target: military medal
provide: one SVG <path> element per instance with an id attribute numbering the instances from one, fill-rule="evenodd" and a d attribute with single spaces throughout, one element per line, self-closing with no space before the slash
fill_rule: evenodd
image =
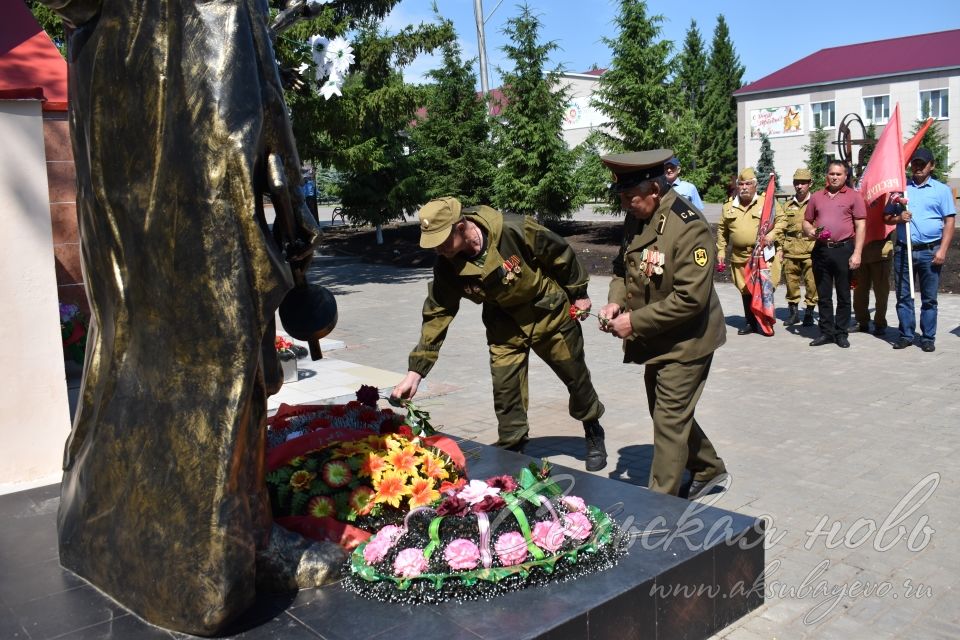
<path id="1" fill-rule="evenodd" d="M 521 263 L 519 257 L 515 255 L 510 257 L 509 262 L 512 268 L 513 273 L 519 276 L 522 270 L 521 267 Z"/>

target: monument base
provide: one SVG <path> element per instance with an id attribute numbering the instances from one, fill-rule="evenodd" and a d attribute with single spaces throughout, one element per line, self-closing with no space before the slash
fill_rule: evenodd
<path id="1" fill-rule="evenodd" d="M 434 638 L 569 638 L 573 640 L 617 638 L 707 638 L 762 604 L 764 559 L 762 520 L 656 493 L 639 487 L 556 465 L 552 475 L 562 487 L 607 511 L 632 536 L 629 553 L 616 567 L 570 581 L 522 590 L 486 601 L 452 602 L 414 607 L 368 600 L 347 592 L 336 584 L 300 592 L 295 598 L 264 594 L 233 631 L 248 639 L 319 637 L 342 639 L 388 638 L 392 640 Z M 72 632 L 71 638 L 169 638 L 169 634 L 140 621 L 58 564 L 56 527 L 57 485 L 0 497 L 0 637 L 53 637 Z M 471 478 L 517 472 L 532 459 L 525 456 L 465 441 Z"/>

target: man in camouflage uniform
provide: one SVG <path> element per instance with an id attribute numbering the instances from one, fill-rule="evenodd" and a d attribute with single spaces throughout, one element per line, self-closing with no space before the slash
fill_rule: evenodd
<path id="1" fill-rule="evenodd" d="M 766 197 L 774 198 L 774 194 L 757 194 L 757 178 L 753 169 L 748 167 L 741 171 L 737 179 L 738 196 L 724 203 L 717 231 L 717 252 L 719 264 L 724 264 L 726 249 L 729 243 L 731 250 L 732 278 L 735 286 L 740 290 L 745 318 L 745 326 L 738 331 L 738 335 L 757 333 L 764 335 L 751 308 L 752 295 L 744 276 L 744 268 L 749 261 L 756 245 L 761 215 Z M 773 225 L 763 239 L 767 246 L 777 246 L 782 244 L 782 234 L 785 221 L 781 206 L 774 201 Z M 779 249 L 769 262 L 771 282 L 775 285 L 780 281 L 780 254 Z"/>
<path id="2" fill-rule="evenodd" d="M 849 328 L 849 332 L 870 332 L 869 295 L 872 287 L 875 299 L 874 327 L 873 334 L 879 337 L 885 336 L 887 327 L 886 314 L 890 289 L 890 281 L 893 259 L 893 232 L 886 237 L 865 243 L 862 254 L 861 264 L 854 274 L 856 281 L 853 298 L 854 321 Z"/>
<path id="3" fill-rule="evenodd" d="M 726 329 L 722 310 L 712 281 L 716 256 L 711 230 L 702 213 L 671 189 L 663 174 L 663 162 L 673 155 L 669 149 L 619 154 L 600 158 L 613 173 L 615 186 L 626 214 L 623 245 L 615 263 L 607 304 L 600 310 L 601 329 L 623 339 L 624 362 L 645 364 L 644 376 L 648 407 L 654 425 L 654 455 L 648 487 L 654 491 L 678 496 L 685 469 L 692 473 L 687 495 L 692 500 L 711 491 L 715 485 L 727 479 L 725 465 L 695 419 L 694 412 L 708 376 L 715 349 L 725 342 Z"/>
<path id="4" fill-rule="evenodd" d="M 421 380 L 434 365 L 449 326 L 458 311 L 462 298 L 483 306 L 482 319 L 487 331 L 495 408 L 499 429 L 497 446 L 522 452 L 528 438 L 528 368 L 531 349 L 550 366 L 570 391 L 569 414 L 584 425 L 586 444 L 586 469 L 597 472 L 606 465 L 604 433 L 599 420 L 605 410 L 592 384 L 584 358 L 583 339 L 580 324 L 571 317 L 571 305 L 584 312 L 592 307 L 587 293 L 588 275 L 565 240 L 528 217 L 506 216 L 487 206 L 463 209 L 457 199 L 450 197 L 428 202 L 419 212 L 422 247 L 435 249 L 439 255 L 424 306 L 420 341 L 409 356 L 408 375 L 392 390 L 395 398 L 413 398 Z"/>
<path id="5" fill-rule="evenodd" d="M 802 326 L 813 326 L 814 321 L 813 312 L 818 300 L 811 256 L 815 241 L 806 238 L 803 233 L 802 224 L 809 199 L 812 176 L 810 170 L 804 167 L 796 170 L 793 176 L 793 184 L 797 194 L 784 207 L 786 221 L 783 244 L 784 260 L 783 267 L 787 289 L 786 297 L 790 314 L 783 324 L 790 326 L 798 322 L 798 309 L 800 300 L 801 280 L 803 283 L 805 308 Z"/>

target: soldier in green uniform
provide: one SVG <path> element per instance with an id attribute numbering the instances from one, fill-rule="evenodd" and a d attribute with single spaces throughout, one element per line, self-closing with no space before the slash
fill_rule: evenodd
<path id="1" fill-rule="evenodd" d="M 744 168 L 737 177 L 738 195 L 724 204 L 718 226 L 716 244 L 719 264 L 724 263 L 727 244 L 731 247 L 732 278 L 736 287 L 740 290 L 745 317 L 745 326 L 738 331 L 738 336 L 757 332 L 763 335 L 751 308 L 752 295 L 744 277 L 744 268 L 750 259 L 756 245 L 760 220 L 766 196 L 773 198 L 774 194 L 757 194 L 757 176 L 752 168 Z M 774 223 L 764 239 L 767 246 L 782 246 L 782 234 L 785 221 L 782 208 L 774 202 Z M 780 250 L 769 262 L 771 280 L 775 287 L 780 280 Z"/>
<path id="2" fill-rule="evenodd" d="M 815 277 L 814 278 L 811 254 L 816 240 L 807 239 L 803 233 L 802 224 L 810 193 L 812 175 L 809 169 L 801 168 L 796 170 L 793 176 L 793 184 L 797 194 L 784 207 L 786 222 L 783 247 L 784 261 L 783 267 L 787 289 L 786 297 L 790 314 L 783 324 L 790 326 L 796 324 L 798 317 L 801 281 L 803 282 L 804 300 L 806 307 L 802 322 L 802 326 L 813 326 L 814 321 L 813 312 L 818 300 Z"/>
<path id="3" fill-rule="evenodd" d="M 652 490 L 678 496 L 685 469 L 692 473 L 687 498 L 696 499 L 727 478 L 725 466 L 693 415 L 706 382 L 715 350 L 725 342 L 726 329 L 720 303 L 713 284 L 716 251 L 710 228 L 702 213 L 671 189 L 663 175 L 663 163 L 674 154 L 668 149 L 604 156 L 602 160 L 613 173 L 614 184 L 627 215 L 622 248 L 614 264 L 614 276 L 610 285 L 607 304 L 600 310 L 601 329 L 623 339 L 624 362 L 645 364 L 645 383 L 648 406 L 654 427 L 654 455 L 648 487 Z"/>
<path id="4" fill-rule="evenodd" d="M 887 327 L 886 314 L 890 289 L 890 280 L 893 258 L 893 231 L 887 237 L 865 243 L 862 253 L 861 265 L 856 271 L 856 283 L 853 298 L 853 306 L 855 318 L 849 329 L 850 332 L 868 332 L 870 319 L 869 310 L 869 292 L 873 289 L 875 300 L 874 327 L 873 334 L 879 337 L 885 336 Z"/>
<path id="5" fill-rule="evenodd" d="M 589 277 L 567 242 L 529 217 L 506 216 L 486 205 L 464 210 L 457 199 L 450 197 L 430 201 L 419 212 L 422 247 L 435 249 L 439 255 L 424 306 L 420 341 L 409 356 L 408 374 L 392 391 L 395 398 L 413 398 L 420 382 L 434 365 L 448 328 L 464 298 L 482 306 L 482 319 L 486 329 L 493 385 L 494 406 L 499 428 L 498 446 L 522 452 L 528 438 L 528 368 L 531 349 L 546 362 L 569 389 L 569 414 L 584 425 L 586 445 L 586 469 L 594 472 L 606 466 L 605 436 L 599 420 L 605 410 L 594 388 L 584 358 L 583 339 L 580 324 L 570 316 L 571 305 L 586 311 L 592 306 L 587 291 Z"/>

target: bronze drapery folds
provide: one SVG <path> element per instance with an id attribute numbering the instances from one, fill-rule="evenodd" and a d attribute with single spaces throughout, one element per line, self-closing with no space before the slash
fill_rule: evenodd
<path id="1" fill-rule="evenodd" d="M 318 232 L 299 191 L 300 166 L 289 125 L 268 28 L 266 3 L 258 0 L 45 0 L 73 29 L 69 45 L 70 114 L 78 184 L 78 210 L 83 266 L 93 318 L 80 402 L 66 449 L 58 527 L 62 563 L 153 624 L 202 635 L 215 634 L 251 604 L 255 596 L 256 552 L 267 545 L 272 525 L 264 485 L 264 432 L 267 392 L 279 386 L 273 348 L 274 312 L 294 281 L 283 250 L 293 246 L 311 252 Z M 282 164 L 294 213 L 296 238 L 274 239 L 263 217 L 262 196 L 268 188 L 267 161 L 272 155 Z"/>

